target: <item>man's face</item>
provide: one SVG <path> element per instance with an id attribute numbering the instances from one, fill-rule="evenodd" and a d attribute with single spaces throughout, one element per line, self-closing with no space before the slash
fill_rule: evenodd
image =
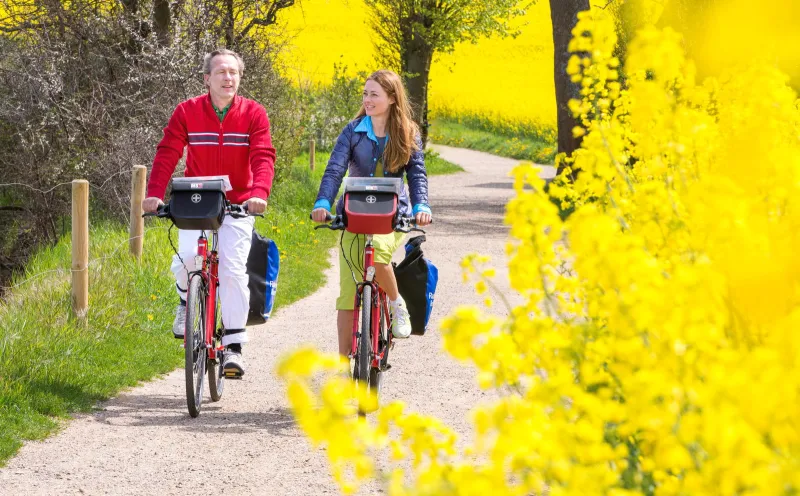
<path id="1" fill-rule="evenodd" d="M 231 55 L 217 55 L 211 61 L 211 67 L 210 74 L 203 75 L 205 82 L 209 89 L 211 96 L 221 101 L 229 101 L 236 93 L 238 89 L 240 81 L 239 67 L 236 58 Z"/>

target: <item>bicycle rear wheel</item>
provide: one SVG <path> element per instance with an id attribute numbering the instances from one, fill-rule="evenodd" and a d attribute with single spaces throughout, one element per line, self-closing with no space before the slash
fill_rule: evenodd
<path id="1" fill-rule="evenodd" d="M 207 374 L 209 386 L 209 392 L 211 399 L 215 402 L 220 400 L 223 394 L 225 382 L 225 378 L 222 372 L 222 362 L 223 354 L 217 350 L 216 356 L 216 360 L 208 360 L 207 364 Z M 216 330 L 212 341 L 212 345 L 215 349 L 219 348 L 222 336 L 222 329 L 221 324 L 216 317 L 220 315 L 220 307 L 219 300 L 217 300 L 217 308 L 215 314 Z"/>
<path id="2" fill-rule="evenodd" d="M 185 334 L 185 375 L 186 395 L 188 410 L 191 417 L 197 417 L 200 412 L 202 401 L 204 378 L 206 370 L 207 352 L 205 345 L 205 320 L 206 316 L 205 301 L 206 292 L 203 278 L 199 275 L 195 275 L 190 282 L 187 297 L 187 316 Z"/>

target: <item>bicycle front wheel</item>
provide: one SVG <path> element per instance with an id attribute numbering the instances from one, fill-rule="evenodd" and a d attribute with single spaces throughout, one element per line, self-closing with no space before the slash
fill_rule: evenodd
<path id="1" fill-rule="evenodd" d="M 204 378 L 206 370 L 207 352 L 205 344 L 205 321 L 206 317 L 205 300 L 206 293 L 203 278 L 199 275 L 195 275 L 190 282 L 187 297 L 187 314 L 185 334 L 185 375 L 186 395 L 188 410 L 191 417 L 197 417 L 200 412 L 202 401 Z"/>
<path id="2" fill-rule="evenodd" d="M 388 324 L 384 312 L 386 295 L 381 292 L 381 296 L 379 299 L 379 314 L 380 316 L 378 329 L 379 335 L 379 353 L 384 353 L 377 367 L 370 367 L 369 382 L 369 389 L 375 396 L 379 404 L 385 378 L 384 372 L 388 369 L 388 357 L 390 349 Z"/>
<path id="3" fill-rule="evenodd" d="M 370 376 L 371 330 L 372 290 L 370 285 L 365 285 L 362 291 L 360 332 L 358 342 L 357 354 L 355 358 L 354 375 L 359 386 L 368 389 Z M 359 414 L 364 416 L 365 412 L 363 405 L 359 405 Z"/>

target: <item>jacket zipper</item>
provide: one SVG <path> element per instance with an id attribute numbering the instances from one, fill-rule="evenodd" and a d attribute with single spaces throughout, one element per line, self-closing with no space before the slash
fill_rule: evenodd
<path id="1" fill-rule="evenodd" d="M 223 124 L 221 121 L 219 124 L 219 134 L 218 138 L 219 146 L 219 158 L 217 164 L 217 175 L 221 175 L 223 154 Z"/>
<path id="2" fill-rule="evenodd" d="M 372 146 L 372 153 L 373 159 L 372 164 L 372 168 L 371 172 L 370 177 L 374 177 L 375 174 L 377 169 L 377 147 L 378 147 L 377 143 L 376 143 L 371 140 L 368 140 L 371 142 Z"/>

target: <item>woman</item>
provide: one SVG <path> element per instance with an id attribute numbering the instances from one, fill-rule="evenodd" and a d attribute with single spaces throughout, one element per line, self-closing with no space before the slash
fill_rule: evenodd
<path id="1" fill-rule="evenodd" d="M 314 222 L 324 222 L 346 173 L 353 177 L 400 177 L 407 176 L 410 194 L 404 188 L 399 200 L 399 215 L 413 215 L 418 226 L 428 225 L 432 219 L 427 193 L 428 187 L 422 147 L 418 129 L 411 117 L 411 111 L 405 89 L 399 76 L 392 71 L 380 70 L 370 75 L 365 82 L 361 109 L 356 116 L 344 129 L 338 138 L 322 179 L 317 199 L 312 212 Z M 403 338 L 410 336 L 411 328 L 407 307 L 399 294 L 391 262 L 392 253 L 402 244 L 403 232 L 374 236 L 376 279 L 388 297 L 393 321 L 392 330 L 394 337 Z M 353 266 L 353 254 L 363 253 L 364 235 L 353 244 L 356 235 L 345 231 L 339 252 L 340 280 L 340 294 L 336 302 L 339 352 L 346 357 L 350 351 L 355 291 L 355 284 L 347 259 Z M 336 211 L 342 214 L 343 204 L 340 198 Z M 356 268 L 356 277 L 362 277 Z"/>

